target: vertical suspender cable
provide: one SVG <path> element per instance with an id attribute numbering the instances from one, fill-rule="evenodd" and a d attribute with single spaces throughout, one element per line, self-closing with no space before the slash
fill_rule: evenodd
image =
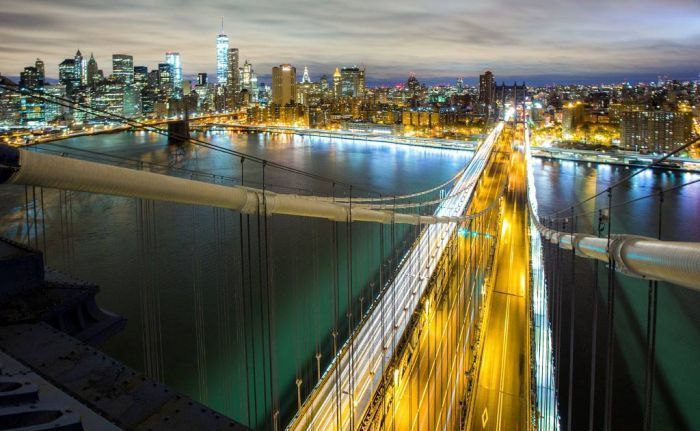
<path id="1" fill-rule="evenodd" d="M 337 353 L 338 320 L 339 316 L 339 274 L 338 267 L 339 263 L 338 248 L 338 235 L 337 222 L 332 220 L 331 225 L 332 247 L 332 259 L 333 295 L 333 308 L 334 324 L 332 333 L 333 339 L 333 354 L 335 363 L 335 383 L 336 431 L 340 431 L 341 412 L 340 387 L 340 362 Z M 335 203 L 335 181 L 332 184 L 332 199 Z"/>
<path id="2" fill-rule="evenodd" d="M 613 398 L 614 360 L 614 311 L 615 289 L 615 260 L 609 252 L 608 273 L 608 321 L 606 363 L 606 374 L 604 430 L 611 431 L 612 408 Z M 610 251 L 612 220 L 612 189 L 608 189 L 608 244 L 607 249 Z"/>
<path id="3" fill-rule="evenodd" d="M 268 215 L 265 188 L 266 188 L 265 177 L 267 161 L 263 161 L 262 168 L 262 182 L 264 234 L 264 255 L 265 267 L 264 271 L 267 296 L 267 337 L 268 347 L 270 398 L 270 406 L 273 413 L 273 418 L 274 430 L 278 431 L 278 426 L 277 421 L 279 413 L 279 403 L 275 393 L 274 378 L 274 356 L 272 348 L 273 345 L 272 340 L 274 333 L 273 323 L 274 325 L 273 288 L 271 277 L 270 258 L 270 239 L 268 225 Z"/>
<path id="4" fill-rule="evenodd" d="M 198 224 L 197 207 L 193 206 L 192 230 L 193 234 L 192 254 L 193 276 L 192 286 L 193 290 L 193 298 L 194 316 L 197 369 L 198 375 L 198 386 L 200 398 L 203 402 L 207 402 L 207 391 L 206 354 L 205 335 L 203 301 L 203 293 L 199 281 L 201 273 L 201 265 L 197 251 L 197 247 L 198 237 L 196 232 Z"/>
<path id="5" fill-rule="evenodd" d="M 348 303 L 347 307 L 348 311 L 348 334 L 350 341 L 350 358 L 349 356 L 350 371 L 348 385 L 348 390 L 350 413 L 350 425 L 351 429 L 355 429 L 354 422 L 354 381 L 355 377 L 354 350 L 354 340 L 352 335 L 353 329 L 353 305 L 354 301 L 353 294 L 353 286 L 352 243 L 352 185 L 349 188 L 349 209 L 347 219 L 347 257 L 347 289 Z"/>
<path id="6" fill-rule="evenodd" d="M 396 331 L 397 327 L 396 316 L 396 275 L 398 264 L 398 260 L 396 244 L 396 226 L 395 222 L 396 206 L 396 199 L 394 196 L 393 203 L 394 210 L 392 211 L 391 232 L 392 249 L 393 263 L 391 269 L 391 284 L 393 285 L 392 292 L 392 325 L 393 323 L 392 332 L 392 352 L 395 352 L 396 340 Z"/>
<path id="7" fill-rule="evenodd" d="M 70 270 L 72 271 L 75 260 L 74 240 L 73 223 L 73 214 L 72 199 L 73 193 L 67 190 L 66 195 L 68 199 L 68 206 L 67 204 L 68 212 L 68 225 L 69 229 L 68 240 L 69 260 Z"/>
<path id="8" fill-rule="evenodd" d="M 160 373 L 160 381 L 164 381 L 165 377 L 164 372 L 164 363 L 165 359 L 163 345 L 163 341 L 162 320 L 161 311 L 160 292 L 156 278 L 156 274 L 154 261 L 157 257 L 157 226 L 156 201 L 150 201 L 151 205 L 151 216 L 150 220 L 151 230 L 151 246 L 149 254 L 151 261 L 151 284 L 153 287 L 155 299 L 155 308 L 156 312 L 155 319 L 157 339 L 156 347 L 159 361 Z"/>
<path id="9" fill-rule="evenodd" d="M 36 191 L 36 187 L 32 185 L 32 211 L 33 215 L 34 237 L 34 248 L 39 250 L 38 220 L 37 209 Z"/>
<path id="10" fill-rule="evenodd" d="M 241 255 L 242 259 L 241 276 L 242 286 L 247 287 L 247 297 L 248 301 L 247 306 L 248 318 L 244 319 L 250 328 L 250 343 L 251 351 L 252 377 L 253 412 L 254 414 L 252 423 L 249 419 L 249 425 L 257 429 L 259 416 L 257 389 L 258 385 L 257 380 L 257 362 L 255 344 L 255 332 L 253 322 L 253 301 L 252 278 L 252 258 L 250 232 L 250 215 L 246 213 L 246 238 L 243 237 L 243 225 L 242 221 L 243 217 L 241 212 L 239 220 L 241 236 Z M 244 166 L 245 158 L 241 157 L 241 185 L 245 185 Z M 244 254 L 247 258 L 247 265 L 243 261 Z M 244 241 L 246 244 L 247 253 L 244 253 Z M 245 275 L 247 267 L 247 278 Z"/>
<path id="11" fill-rule="evenodd" d="M 233 363 L 233 358 L 230 357 L 229 352 L 230 340 L 229 326 L 227 323 L 229 309 L 225 290 L 227 286 L 224 280 L 226 264 L 224 256 L 224 251 L 222 247 L 222 230 L 220 213 L 220 209 L 216 207 L 212 207 L 213 227 L 213 236 L 215 248 L 215 259 L 218 259 L 215 281 L 216 301 L 217 346 L 220 362 L 227 363 Z M 222 380 L 224 403 L 224 412 L 230 412 L 232 409 L 232 403 L 231 394 L 228 389 L 230 385 L 235 384 L 234 374 L 233 373 Z M 215 183 L 216 178 L 212 179 Z"/>
<path id="12" fill-rule="evenodd" d="M 572 240 L 571 267 L 571 278 L 570 291 L 571 296 L 570 323 L 569 361 L 569 382 L 568 386 L 567 427 L 568 431 L 572 431 L 573 409 L 573 385 L 574 363 L 575 317 L 576 303 L 575 266 L 576 251 Z M 576 228 L 576 217 L 574 207 L 571 208 L 572 214 L 571 233 L 572 239 Z"/>
<path id="13" fill-rule="evenodd" d="M 25 218 L 26 244 L 29 248 L 31 239 L 31 233 L 29 213 L 29 206 L 28 187 L 30 186 L 24 185 L 25 204 L 24 208 Z"/>
<path id="14" fill-rule="evenodd" d="M 598 306 L 599 271 L 599 262 L 596 258 L 593 262 L 594 271 L 593 290 L 593 303 L 591 355 L 590 374 L 589 405 L 588 431 L 594 431 L 595 415 L 594 417 L 595 407 L 595 392 L 596 374 L 597 352 L 597 342 Z M 603 219 L 602 210 L 599 210 L 596 234 L 599 238 L 603 228 Z"/>
<path id="15" fill-rule="evenodd" d="M 58 192 L 58 209 L 59 215 L 60 237 L 60 249 L 59 253 L 61 257 L 61 262 L 65 270 L 66 264 L 65 238 L 64 216 L 63 195 L 63 191 L 59 189 Z M 137 200 L 137 209 L 139 204 Z M 138 208 L 137 211 L 138 214 Z"/>
<path id="16" fill-rule="evenodd" d="M 41 186 L 40 191 L 41 216 L 42 230 L 43 250 L 45 266 L 48 266 L 49 264 L 47 256 L 48 254 L 46 238 L 46 231 L 47 229 L 45 213 L 44 196 L 44 188 Z"/>
<path id="17" fill-rule="evenodd" d="M 265 287 L 263 263 L 263 246 L 262 235 L 263 223 L 261 219 L 260 202 L 258 202 L 256 214 L 257 255 L 258 273 L 258 292 L 259 308 L 260 340 L 261 359 L 263 386 L 262 388 L 264 412 L 272 412 L 272 405 L 268 410 L 268 400 L 267 391 L 269 387 L 267 379 L 268 377 L 265 365 L 266 361 L 265 352 L 266 339 L 265 316 L 265 303 L 264 299 L 265 293 Z M 263 176 L 264 174 L 264 164 L 263 166 Z M 269 351 L 268 356 L 269 359 Z"/>
<path id="18" fill-rule="evenodd" d="M 646 364 L 645 395 L 644 418 L 643 427 L 644 431 L 648 431 L 652 429 L 653 425 L 653 401 L 655 370 L 655 354 L 658 292 L 658 281 L 649 281 L 648 307 L 647 324 L 647 351 Z M 657 232 L 657 238 L 661 241 L 662 233 L 662 220 L 664 196 L 662 191 L 659 195 L 658 223 Z"/>
<path id="19" fill-rule="evenodd" d="M 561 361 L 562 359 L 561 348 L 562 316 L 563 312 L 562 306 L 563 296 L 563 275 L 561 271 L 555 270 L 556 286 L 555 284 L 557 298 L 556 313 L 557 317 L 556 340 L 556 374 L 556 386 L 558 391 L 561 392 L 560 382 L 561 376 L 561 368 L 562 370 Z M 557 257 L 556 256 L 557 263 L 555 267 L 560 269 L 563 259 L 561 248 L 557 247 L 556 251 Z M 565 220 L 561 230 L 565 231 L 566 227 Z"/>
<path id="20" fill-rule="evenodd" d="M 385 324 L 386 320 L 385 311 L 385 296 L 383 293 L 385 285 L 384 272 L 385 261 L 384 246 L 384 224 L 379 223 L 379 228 L 379 283 L 378 292 L 380 300 L 380 313 L 381 345 L 381 375 L 384 379 L 386 367 L 386 355 Z M 386 397 L 387 396 L 382 396 L 382 414 L 386 414 Z M 388 383 L 386 379 L 384 380 L 385 392 L 386 393 Z"/>

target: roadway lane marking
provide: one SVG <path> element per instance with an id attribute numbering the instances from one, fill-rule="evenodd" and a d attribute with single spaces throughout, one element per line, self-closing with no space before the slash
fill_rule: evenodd
<path id="1" fill-rule="evenodd" d="M 520 294 L 507 292 L 499 291 L 498 291 L 493 292 L 496 293 L 512 297 L 519 298 L 521 298 L 525 295 Z"/>
<path id="2" fill-rule="evenodd" d="M 504 332 L 500 376 L 500 385 L 498 397 L 497 416 L 497 430 L 501 430 L 502 420 L 502 411 L 503 395 L 505 380 L 505 372 L 508 341 L 510 306 L 510 297 L 506 296 L 506 311 Z"/>

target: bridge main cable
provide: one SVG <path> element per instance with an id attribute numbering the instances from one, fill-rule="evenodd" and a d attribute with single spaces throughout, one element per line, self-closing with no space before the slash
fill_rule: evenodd
<path id="1" fill-rule="evenodd" d="M 279 214 L 327 219 L 340 222 L 351 221 L 375 222 L 385 224 L 394 223 L 415 225 L 422 224 L 455 223 L 468 220 L 470 216 L 425 215 L 408 214 L 364 208 L 350 208 L 346 203 L 312 200 L 306 196 L 293 194 L 281 194 L 238 186 L 225 186 L 142 171 L 53 155 L 34 152 L 0 144 L 0 183 L 17 184 L 128 197 L 133 197 L 170 202 L 226 208 L 248 214 Z"/>

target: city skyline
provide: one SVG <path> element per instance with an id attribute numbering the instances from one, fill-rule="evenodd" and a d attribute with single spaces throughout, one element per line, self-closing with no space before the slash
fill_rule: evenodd
<path id="1" fill-rule="evenodd" d="M 0 72 L 12 77 L 38 57 L 45 61 L 47 77 L 56 78 L 58 64 L 79 48 L 86 56 L 93 51 L 101 68 L 110 71 L 109 59 L 114 52 L 134 55 L 134 63 L 152 68 L 161 62 L 166 51 L 175 51 L 181 54 L 184 77 L 190 78 L 201 72 L 216 74 L 216 40 L 222 15 L 231 46 L 239 48 L 241 60 L 249 59 L 267 80 L 273 65 L 289 63 L 301 68 L 308 65 L 315 80 L 322 73 L 330 74 L 336 66 L 358 64 L 371 71 L 368 83 L 401 82 L 411 71 L 427 82 L 445 82 L 456 77 L 475 78 L 486 69 L 492 69 L 504 80 L 536 78 L 539 82 L 610 82 L 648 80 L 660 74 L 686 80 L 696 79 L 700 70 L 700 44 L 695 29 L 700 27 L 700 5 L 693 1 L 679 0 L 663 3 L 657 0 L 621 1 L 612 5 L 596 1 L 596 7 L 578 6 L 569 1 L 554 6 L 535 0 L 516 3 L 504 0 L 490 6 L 475 6 L 447 3 L 439 12 L 429 8 L 427 2 L 413 1 L 400 5 L 373 5 L 371 9 L 358 5 L 352 8 L 336 3 L 305 2 L 292 6 L 275 1 L 257 5 L 243 3 L 233 9 L 213 0 L 190 6 L 184 3 L 174 8 L 156 2 L 149 5 L 138 5 L 127 0 L 97 6 L 74 0 L 59 5 L 43 0 L 32 0 L 6 8 L 15 12 L 0 12 L 0 35 L 6 43 L 0 48 Z M 140 13 L 132 19 L 122 19 L 135 6 Z M 647 29 L 653 27 L 655 37 L 649 37 Z M 527 28 L 537 28 L 537 34 L 530 34 Z M 184 28 L 177 22 L 188 22 Z"/>

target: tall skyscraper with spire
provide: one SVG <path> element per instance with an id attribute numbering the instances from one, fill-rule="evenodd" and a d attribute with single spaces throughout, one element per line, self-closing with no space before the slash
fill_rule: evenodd
<path id="1" fill-rule="evenodd" d="M 303 74 L 302 83 L 306 84 L 311 83 L 311 80 L 309 75 L 309 71 L 307 66 L 304 66 L 304 70 Z"/>
<path id="2" fill-rule="evenodd" d="M 97 79 L 99 79 L 98 70 L 98 66 L 93 54 L 92 52 L 90 58 L 87 63 L 87 85 L 91 85 L 95 84 Z"/>
<path id="3" fill-rule="evenodd" d="M 341 96 L 342 91 L 341 84 L 342 76 L 339 68 L 337 66 L 336 69 L 333 75 L 333 91 L 335 96 L 337 97 Z"/>
<path id="4" fill-rule="evenodd" d="M 217 37 L 216 44 L 217 74 L 217 82 L 219 85 L 226 86 L 228 82 L 228 60 L 229 40 L 228 36 L 224 33 L 223 22 L 223 17 L 222 17 L 220 33 Z"/>

